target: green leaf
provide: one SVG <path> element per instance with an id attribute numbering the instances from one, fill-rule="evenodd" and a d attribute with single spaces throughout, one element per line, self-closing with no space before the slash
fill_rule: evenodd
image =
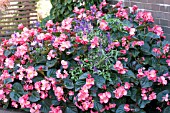
<path id="1" fill-rule="evenodd" d="M 47 76 L 50 77 L 56 77 L 56 69 L 49 69 L 47 72 Z"/>
<path id="2" fill-rule="evenodd" d="M 4 80 L 4 84 L 7 84 L 12 82 L 12 79 L 10 78 L 8 78 Z"/>
<path id="3" fill-rule="evenodd" d="M 123 23 L 124 26 L 127 26 L 131 28 L 132 26 L 133 28 L 133 24 L 128 20 L 124 20 Z"/>
<path id="4" fill-rule="evenodd" d="M 135 74 L 130 70 L 128 70 L 125 75 L 126 76 L 129 78 L 136 78 Z"/>
<path id="5" fill-rule="evenodd" d="M 98 86 L 96 87 L 102 88 L 106 81 L 104 77 L 103 76 L 95 75 L 94 74 L 95 84 Z"/>
<path id="6" fill-rule="evenodd" d="M 7 50 L 5 50 L 4 54 L 7 58 L 11 53 L 11 51 Z"/>
<path id="7" fill-rule="evenodd" d="M 70 106 L 66 108 L 65 113 L 78 113 L 78 111 L 76 107 L 77 106 Z"/>
<path id="8" fill-rule="evenodd" d="M 98 111 L 100 111 L 103 107 L 103 105 L 96 101 L 94 101 L 94 109 Z"/>
<path id="9" fill-rule="evenodd" d="M 64 84 L 67 89 L 73 89 L 74 87 L 73 81 L 69 79 L 64 79 Z"/>
<path id="10" fill-rule="evenodd" d="M 13 100 L 18 102 L 20 97 L 22 96 L 16 92 L 12 92 L 14 91 L 10 92 L 10 98 Z"/>
<path id="11" fill-rule="evenodd" d="M 152 86 L 153 84 L 153 82 L 148 80 L 148 79 L 149 78 L 145 77 L 141 79 L 140 80 L 140 84 L 142 88 L 147 88 Z"/>
<path id="12" fill-rule="evenodd" d="M 30 101 L 32 102 L 36 102 L 40 100 L 40 96 L 38 92 L 37 91 L 33 91 L 30 97 L 29 98 Z"/>
<path id="13" fill-rule="evenodd" d="M 131 91 L 131 99 L 136 102 L 137 89 L 136 88 L 132 88 Z"/>
<path id="14" fill-rule="evenodd" d="M 47 98 L 44 100 L 43 100 L 40 102 L 41 106 L 41 112 L 46 113 L 48 113 L 50 111 L 50 107 L 52 104 L 51 100 Z"/>
<path id="15" fill-rule="evenodd" d="M 16 82 L 17 83 L 14 83 L 12 87 L 13 91 L 18 93 L 19 94 L 24 94 L 24 91 L 22 85 L 20 83 Z"/>
<path id="16" fill-rule="evenodd" d="M 161 37 L 156 34 L 152 32 L 148 32 L 146 35 L 146 37 L 155 38 L 156 39 Z"/>
<path id="17" fill-rule="evenodd" d="M 55 66 L 55 65 L 57 62 L 57 60 L 55 59 L 51 60 L 48 60 L 46 63 L 47 67 L 51 68 L 51 67 Z"/>
<path id="18" fill-rule="evenodd" d="M 87 72 L 85 73 L 84 73 L 78 78 L 81 79 L 86 79 L 88 74 L 90 73 Z"/>
<path id="19" fill-rule="evenodd" d="M 150 47 L 148 43 L 146 42 L 145 41 L 144 45 L 141 46 L 141 50 L 144 52 L 146 53 L 144 54 L 151 55 L 150 51 Z"/>
<path id="20" fill-rule="evenodd" d="M 170 113 L 170 106 L 167 106 L 163 111 L 163 113 Z"/>
<path id="21" fill-rule="evenodd" d="M 85 81 L 79 80 L 77 80 L 75 84 L 75 91 L 81 90 L 80 89 L 85 83 Z"/>
<path id="22" fill-rule="evenodd" d="M 160 103 L 161 101 L 162 103 L 163 99 L 162 97 L 165 97 L 167 93 L 168 95 L 170 92 L 169 90 L 165 90 L 163 91 L 159 93 L 158 92 L 157 99 Z"/>
<path id="23" fill-rule="evenodd" d="M 44 80 L 44 78 L 40 76 L 37 76 L 33 78 L 33 81 L 34 83 L 39 81 Z"/>
<path id="24" fill-rule="evenodd" d="M 126 113 L 124 109 L 124 105 L 126 104 L 123 104 L 121 105 L 117 108 L 116 113 Z"/>

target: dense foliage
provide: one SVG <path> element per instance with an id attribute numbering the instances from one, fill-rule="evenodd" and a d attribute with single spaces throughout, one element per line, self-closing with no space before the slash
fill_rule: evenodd
<path id="1" fill-rule="evenodd" d="M 75 15 L 73 18 L 68 18 L 59 23 L 47 22 L 45 31 L 40 28 L 34 29 L 28 29 L 21 24 L 17 27 L 23 31 L 13 34 L 9 40 L 4 39 L 0 46 L 0 101 L 4 108 L 12 107 L 21 109 L 33 113 L 63 113 L 98 113 L 100 112 L 107 113 L 115 112 L 118 113 L 124 113 L 128 112 L 137 113 L 154 113 L 159 112 L 168 113 L 170 108 L 169 98 L 170 92 L 170 55 L 169 51 L 170 43 L 166 40 L 161 27 L 154 24 L 154 20 L 150 12 L 142 11 L 137 12 L 137 6 L 133 6 L 131 10 L 127 8 L 122 7 L 122 2 L 117 3 L 115 6 L 109 6 L 104 0 L 99 6 L 99 8 L 94 5 L 88 10 L 83 8 L 79 9 L 76 6 L 73 11 Z M 103 7 L 107 7 L 110 9 L 107 13 L 102 12 Z"/>
<path id="2" fill-rule="evenodd" d="M 102 0 L 64 0 L 66 1 L 60 0 L 51 0 L 52 8 L 50 12 L 50 16 L 46 17 L 42 22 L 42 24 L 43 26 L 45 22 L 46 23 L 49 19 L 53 20 L 53 22 L 60 22 L 67 17 L 72 16 L 73 14 L 74 7 L 83 7 L 87 9 L 88 7 L 89 9 L 91 4 L 95 4 L 96 6 L 100 4 L 101 1 L 102 3 Z"/>

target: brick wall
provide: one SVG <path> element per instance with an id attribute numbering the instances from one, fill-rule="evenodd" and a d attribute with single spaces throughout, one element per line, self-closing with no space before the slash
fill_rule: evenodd
<path id="1" fill-rule="evenodd" d="M 170 40 L 170 0 L 121 0 L 124 1 L 124 5 L 126 6 L 133 7 L 131 6 L 136 5 L 140 8 L 138 9 L 142 9 L 152 12 L 153 18 L 154 16 L 155 22 L 156 24 L 161 25 L 161 26 L 163 29 L 165 33 L 165 36 L 167 36 L 167 39 Z M 114 4 L 116 4 L 118 0 L 112 0 L 111 2 Z"/>

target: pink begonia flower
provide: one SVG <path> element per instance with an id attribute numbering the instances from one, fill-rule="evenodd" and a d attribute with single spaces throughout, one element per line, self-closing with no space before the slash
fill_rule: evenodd
<path id="1" fill-rule="evenodd" d="M 85 84 L 88 88 L 89 90 L 94 84 L 94 78 L 86 78 L 86 84 Z"/>
<path id="2" fill-rule="evenodd" d="M 23 30 L 24 26 L 22 23 L 18 25 L 18 29 L 21 30 Z"/>
<path id="3" fill-rule="evenodd" d="M 68 68 L 68 62 L 63 60 L 61 62 L 63 68 L 66 69 Z"/>
<path id="4" fill-rule="evenodd" d="M 156 99 L 156 93 L 152 92 L 149 96 L 150 97 L 147 99 L 152 100 Z"/>
<path id="5" fill-rule="evenodd" d="M 37 36 L 37 40 L 40 41 L 44 40 L 46 38 L 44 33 L 42 33 Z"/>
<path id="6" fill-rule="evenodd" d="M 4 55 L 4 48 L 0 47 L 0 56 L 3 55 Z"/>
<path id="7" fill-rule="evenodd" d="M 48 28 L 52 27 L 54 24 L 52 20 L 48 20 L 50 21 L 47 21 L 46 26 Z"/>
<path id="8" fill-rule="evenodd" d="M 43 91 L 41 91 L 40 94 L 40 98 L 43 99 L 47 98 L 48 97 L 48 93 L 47 93 Z"/>
<path id="9" fill-rule="evenodd" d="M 87 100 L 85 99 L 89 97 L 89 93 L 88 90 L 80 90 L 77 96 L 78 96 L 78 101 Z"/>
<path id="10" fill-rule="evenodd" d="M 124 110 L 127 112 L 128 112 L 132 109 L 130 109 L 130 105 L 129 104 L 125 104 L 124 106 Z"/>
<path id="11" fill-rule="evenodd" d="M 141 68 L 139 70 L 138 68 L 138 72 L 137 76 L 138 78 L 142 78 L 146 76 L 143 71 L 145 69 Z"/>
<path id="12" fill-rule="evenodd" d="M 6 58 L 5 63 L 4 63 L 7 68 L 12 68 L 10 69 L 14 68 L 14 60 L 11 58 Z"/>
<path id="13" fill-rule="evenodd" d="M 63 88 L 58 86 L 59 87 L 53 87 L 53 89 L 54 93 L 57 98 L 58 101 L 64 100 L 64 96 L 63 98 L 64 93 Z"/>
<path id="14" fill-rule="evenodd" d="M 164 76 L 162 76 L 158 77 L 158 80 L 157 80 L 160 84 L 165 85 L 167 85 L 167 81 Z"/>
<path id="15" fill-rule="evenodd" d="M 158 48 L 153 48 L 152 51 L 157 54 L 162 54 L 160 49 Z"/>
<path id="16" fill-rule="evenodd" d="M 52 110 L 48 112 L 51 113 L 63 113 L 60 107 L 60 106 L 55 107 L 57 108 L 53 107 L 53 105 L 49 108 Z"/>
<path id="17" fill-rule="evenodd" d="M 123 2 L 121 1 L 120 1 L 116 4 L 115 5 L 116 8 L 122 7 Z"/>
<path id="18" fill-rule="evenodd" d="M 127 92 L 123 86 L 118 87 L 115 91 L 112 92 L 114 93 L 116 98 L 118 99 L 128 94 L 127 93 Z"/>
<path id="19" fill-rule="evenodd" d="M 128 18 L 128 14 L 127 10 L 122 8 L 121 6 L 119 9 L 118 7 L 118 12 L 116 13 L 116 17 L 121 18 L 129 19 Z"/>
<path id="20" fill-rule="evenodd" d="M 23 87 L 24 90 L 28 91 L 29 90 L 33 90 L 34 86 L 33 88 L 33 85 L 31 85 L 25 84 Z"/>
<path id="21" fill-rule="evenodd" d="M 23 95 L 23 96 L 19 98 L 19 102 L 21 106 L 21 108 L 30 108 L 31 104 L 30 106 L 30 101 L 28 101 L 29 97 L 28 98 L 28 94 L 27 94 Z"/>
<path id="22" fill-rule="evenodd" d="M 100 10 L 108 4 L 107 2 L 106 4 L 106 0 L 103 0 L 100 4 L 99 9 L 100 7 Z"/>
<path id="23" fill-rule="evenodd" d="M 141 96 L 142 96 L 142 100 L 147 100 L 148 98 L 146 94 L 144 93 L 142 93 Z"/>
<path id="24" fill-rule="evenodd" d="M 49 81 L 45 80 L 41 80 L 41 90 L 50 90 L 51 89 L 51 85 Z"/>
<path id="25" fill-rule="evenodd" d="M 170 65 L 170 59 L 167 59 L 166 62 L 168 65 L 169 67 Z"/>
<path id="26" fill-rule="evenodd" d="M 34 67 L 31 66 L 29 67 L 25 70 L 27 73 L 27 79 L 31 79 L 30 80 L 34 78 L 34 77 L 38 75 L 38 74 L 34 68 Z"/>
<path id="27" fill-rule="evenodd" d="M 91 41 L 91 48 L 93 48 L 98 47 L 99 43 L 99 39 L 96 35 Z"/>
<path id="28" fill-rule="evenodd" d="M 127 41 L 126 37 L 124 37 L 121 39 L 122 43 L 122 47 L 124 47 L 125 46 L 127 42 L 125 41 Z"/>
<path id="29" fill-rule="evenodd" d="M 151 27 L 151 31 L 152 31 L 158 35 L 158 36 L 162 36 L 164 32 L 163 31 L 163 30 L 160 26 L 156 25 L 152 28 Z"/>
<path id="30" fill-rule="evenodd" d="M 69 96 L 73 96 L 74 94 L 74 92 L 73 91 L 69 91 Z"/>
<path id="31" fill-rule="evenodd" d="M 126 50 L 120 50 L 120 53 L 125 54 L 126 54 Z"/>
<path id="32" fill-rule="evenodd" d="M 100 27 L 100 29 L 106 31 L 104 30 L 109 30 L 110 29 L 107 22 L 105 20 L 101 20 L 100 23 L 99 29 Z"/>
<path id="33" fill-rule="evenodd" d="M 160 107 L 156 107 L 157 110 L 159 110 L 159 112 L 162 112 L 162 109 Z"/>
<path id="34" fill-rule="evenodd" d="M 125 83 L 124 88 L 126 89 L 130 89 L 131 85 L 130 83 L 126 82 Z"/>
<path id="35" fill-rule="evenodd" d="M 119 61 L 118 60 L 114 66 L 113 66 L 115 70 L 117 70 L 119 74 L 125 74 L 127 71 L 128 70 L 123 68 L 123 64 Z"/>
<path id="36" fill-rule="evenodd" d="M 89 40 L 88 41 L 87 35 L 83 35 L 81 42 L 84 46 L 85 45 L 88 44 Z"/>
<path id="37" fill-rule="evenodd" d="M 54 54 L 54 50 L 50 50 L 50 51 L 47 56 L 47 59 L 50 60 L 52 59 L 50 58 L 55 58 L 56 54 Z"/>
<path id="38" fill-rule="evenodd" d="M 39 104 L 33 103 L 30 109 L 30 113 L 41 113 L 40 109 L 41 107 L 41 105 Z"/>
<path id="39" fill-rule="evenodd" d="M 0 77 L 0 80 L 4 80 L 10 78 L 11 77 L 9 73 L 8 74 L 8 70 L 4 70 Z"/>
<path id="40" fill-rule="evenodd" d="M 18 108 L 18 106 L 17 102 L 14 101 L 13 100 L 11 104 L 14 108 Z"/>
<path id="41" fill-rule="evenodd" d="M 56 74 L 57 78 L 62 78 L 60 79 L 67 78 L 68 77 L 68 73 L 65 69 L 64 72 L 63 70 L 64 74 L 62 74 L 60 69 L 56 71 Z"/>
<path id="42" fill-rule="evenodd" d="M 71 45 L 70 41 L 64 41 L 66 42 L 62 42 L 60 47 L 59 48 L 60 51 L 65 51 L 65 49 L 67 49 L 71 47 Z"/>
<path id="43" fill-rule="evenodd" d="M 148 70 L 150 71 L 146 71 L 144 72 L 148 79 L 154 81 L 154 83 L 157 79 L 157 71 L 155 70 Z"/>
<path id="44" fill-rule="evenodd" d="M 162 97 L 162 101 L 168 102 L 169 100 L 169 94 L 166 94 L 166 95 Z"/>
<path id="45" fill-rule="evenodd" d="M 61 29 L 70 30 L 72 26 L 72 24 L 73 18 L 67 17 L 69 18 L 64 19 L 61 24 L 63 25 L 61 27 L 63 28 Z"/>
<path id="46" fill-rule="evenodd" d="M 154 22 L 154 20 L 152 16 L 151 12 L 145 12 L 147 11 L 143 12 L 141 11 L 139 12 L 138 12 L 136 16 L 136 20 L 141 20 L 142 18 L 143 22 Z M 141 22 L 141 24 L 142 24 L 142 23 Z"/>
<path id="47" fill-rule="evenodd" d="M 163 48 L 163 53 L 165 54 L 169 52 L 170 48 L 170 44 L 166 44 Z"/>
<path id="48" fill-rule="evenodd" d="M 29 48 L 25 45 L 22 45 L 17 47 L 17 52 L 16 50 L 15 54 L 17 57 L 23 56 L 27 53 L 28 49 Z"/>
<path id="49" fill-rule="evenodd" d="M 133 11 L 134 12 L 138 10 L 138 6 L 137 5 L 133 5 L 132 9 Z"/>
<path id="50" fill-rule="evenodd" d="M 82 102 L 82 106 L 84 110 L 88 110 L 89 108 L 93 108 L 94 107 L 94 103 L 90 101 L 84 101 L 86 102 Z"/>
<path id="51" fill-rule="evenodd" d="M 144 41 L 133 41 L 132 43 L 132 47 L 136 46 L 136 45 L 140 46 L 144 45 Z"/>
<path id="52" fill-rule="evenodd" d="M 100 99 L 100 103 L 108 103 L 108 102 L 111 97 L 111 93 L 110 92 L 107 92 L 103 93 L 99 93 L 98 95 Z"/>
<path id="53" fill-rule="evenodd" d="M 130 28 L 129 32 L 130 36 L 134 36 L 136 31 L 136 29 L 134 28 Z"/>

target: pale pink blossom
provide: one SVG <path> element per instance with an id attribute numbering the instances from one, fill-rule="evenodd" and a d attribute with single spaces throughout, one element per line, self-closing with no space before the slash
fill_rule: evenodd
<path id="1" fill-rule="evenodd" d="M 18 29 L 21 30 L 23 30 L 24 26 L 22 23 L 18 25 Z"/>
<path id="2" fill-rule="evenodd" d="M 41 105 L 39 104 L 33 103 L 30 109 L 30 113 L 41 113 L 40 109 L 41 107 Z"/>
<path id="3" fill-rule="evenodd" d="M 19 57 L 22 56 L 23 56 L 27 53 L 28 49 L 29 48 L 25 45 L 22 45 L 17 47 L 17 51 L 16 51 L 15 55 Z"/>
<path id="4" fill-rule="evenodd" d="M 91 41 L 91 48 L 93 48 L 98 47 L 99 43 L 99 39 L 96 35 Z"/>
<path id="5" fill-rule="evenodd" d="M 47 59 L 50 60 L 52 59 L 50 58 L 55 58 L 56 54 L 54 54 L 54 50 L 50 50 L 50 51 L 47 56 Z"/>
<path id="6" fill-rule="evenodd" d="M 49 20 L 48 22 L 47 20 L 46 27 L 48 27 L 48 28 L 53 26 L 54 24 L 52 20 Z"/>
<path id="7" fill-rule="evenodd" d="M 63 113 L 60 107 L 61 106 L 53 107 L 53 105 L 49 108 L 52 110 L 48 112 L 51 113 Z"/>
<path id="8" fill-rule="evenodd" d="M 168 102 L 169 98 L 169 94 L 166 94 L 163 98 L 162 96 L 162 101 Z"/>
<path id="9" fill-rule="evenodd" d="M 166 62 L 168 65 L 169 67 L 170 65 L 170 59 L 167 59 Z"/>
<path id="10" fill-rule="evenodd" d="M 147 99 L 152 100 L 156 99 L 156 93 L 152 92 L 149 96 L 150 97 Z"/>
<path id="11" fill-rule="evenodd" d="M 117 70 L 119 74 L 125 74 L 127 71 L 127 69 L 123 68 L 123 64 L 119 61 L 118 60 L 114 66 L 113 66 L 115 70 Z"/>
<path id="12" fill-rule="evenodd" d="M 100 29 L 106 31 L 104 30 L 109 30 L 110 29 L 107 22 L 105 20 L 101 20 L 100 23 L 99 29 L 100 27 Z"/>
<path id="13" fill-rule="evenodd" d="M 19 98 L 19 102 L 21 106 L 21 108 L 30 108 L 31 104 L 30 106 L 30 101 L 28 101 L 29 97 L 28 98 L 28 94 L 27 94 L 23 95 L 23 96 Z"/>
<path id="14" fill-rule="evenodd" d="M 127 112 L 131 111 L 130 110 L 130 105 L 129 104 L 125 104 L 124 106 L 124 110 Z"/>
<path id="15" fill-rule="evenodd" d="M 107 92 L 103 93 L 99 93 L 98 95 L 100 99 L 100 103 L 108 103 L 108 102 L 111 97 L 111 93 L 110 92 Z"/>
<path id="16" fill-rule="evenodd" d="M 118 99 L 128 94 L 127 93 L 127 92 L 123 86 L 118 87 L 115 91 L 114 89 L 113 93 L 114 93 L 116 98 Z"/>
<path id="17" fill-rule="evenodd" d="M 164 76 L 162 76 L 158 77 L 158 80 L 157 80 L 160 84 L 167 85 L 167 81 Z"/>
<path id="18" fill-rule="evenodd" d="M 63 68 L 66 69 L 68 68 L 68 62 L 64 60 L 62 60 L 61 63 Z"/>
<path id="19" fill-rule="evenodd" d="M 10 58 L 6 58 L 5 63 L 4 63 L 6 67 L 11 68 L 11 69 L 14 68 L 14 59 Z"/>

